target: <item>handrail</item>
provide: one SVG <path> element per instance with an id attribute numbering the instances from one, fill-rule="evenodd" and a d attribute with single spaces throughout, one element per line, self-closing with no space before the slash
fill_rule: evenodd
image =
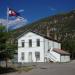
<path id="1" fill-rule="evenodd" d="M 55 59 L 57 59 L 54 55 L 50 53 Z"/>
<path id="2" fill-rule="evenodd" d="M 48 53 L 49 58 L 53 61 L 56 61 L 57 58 L 53 55 L 50 53 Z"/>
<path id="3" fill-rule="evenodd" d="M 53 61 L 57 61 L 55 60 L 51 57 L 48 58 L 52 60 Z"/>

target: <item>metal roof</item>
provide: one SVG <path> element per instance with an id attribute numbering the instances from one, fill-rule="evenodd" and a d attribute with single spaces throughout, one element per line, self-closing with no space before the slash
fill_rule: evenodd
<path id="1" fill-rule="evenodd" d="M 52 50 L 62 55 L 69 55 L 71 54 L 63 50 L 56 48 L 55 48 Z"/>
<path id="2" fill-rule="evenodd" d="M 25 32 L 16 38 L 18 39 L 29 32 L 31 32 L 38 35 L 43 37 L 49 40 L 50 40 L 60 43 L 59 41 L 52 38 L 48 37 L 47 36 L 34 31 L 27 31 Z"/>

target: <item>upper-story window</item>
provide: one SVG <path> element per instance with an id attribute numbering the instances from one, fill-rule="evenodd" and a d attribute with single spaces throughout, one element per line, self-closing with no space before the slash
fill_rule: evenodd
<path id="1" fill-rule="evenodd" d="M 25 45 L 25 41 L 23 40 L 21 42 L 23 48 Z"/>
<path id="2" fill-rule="evenodd" d="M 29 47 L 32 47 L 32 39 L 29 39 Z"/>
<path id="3" fill-rule="evenodd" d="M 37 39 L 37 46 L 40 46 L 40 39 Z"/>

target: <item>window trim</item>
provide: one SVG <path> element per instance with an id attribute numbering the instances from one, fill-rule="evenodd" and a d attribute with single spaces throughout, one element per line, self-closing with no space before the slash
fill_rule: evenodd
<path id="1" fill-rule="evenodd" d="M 32 47 L 32 39 L 29 39 L 29 47 Z"/>
<path id="2" fill-rule="evenodd" d="M 25 47 L 25 40 L 21 40 L 21 46 L 24 47 Z"/>
<path id="3" fill-rule="evenodd" d="M 38 48 L 39 46 L 40 48 L 40 39 L 37 39 L 36 43 Z"/>
<path id="4" fill-rule="evenodd" d="M 36 57 L 36 61 L 39 61 L 40 60 L 40 52 L 36 51 L 35 53 L 35 57 Z M 38 54 L 36 54 L 37 53 L 39 53 L 39 57 L 38 58 Z"/>
<path id="5" fill-rule="evenodd" d="M 25 60 L 25 52 L 21 52 L 21 59 L 22 61 Z"/>

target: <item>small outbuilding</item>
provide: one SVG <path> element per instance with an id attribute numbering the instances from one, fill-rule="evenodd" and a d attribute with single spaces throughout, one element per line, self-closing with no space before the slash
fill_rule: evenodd
<path id="1" fill-rule="evenodd" d="M 70 60 L 70 53 L 67 52 L 63 50 L 57 48 L 53 48 L 50 52 L 52 54 L 56 57 L 58 63 L 59 62 L 69 62 Z"/>

